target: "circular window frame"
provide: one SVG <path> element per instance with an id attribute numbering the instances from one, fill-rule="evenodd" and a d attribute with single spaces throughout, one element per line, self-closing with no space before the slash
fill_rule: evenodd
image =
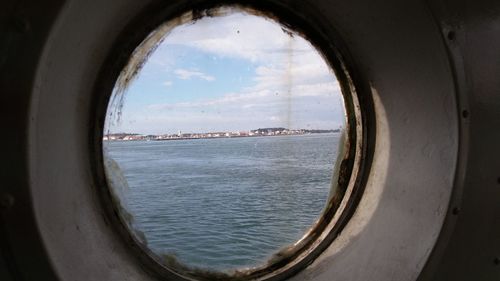
<path id="1" fill-rule="evenodd" d="M 315 260 L 331 243 L 339 234 L 354 212 L 363 192 L 374 146 L 374 121 L 373 106 L 369 95 L 363 95 L 364 85 L 356 74 L 353 61 L 348 55 L 347 49 L 336 32 L 333 37 L 323 32 L 324 27 L 318 26 L 320 20 L 311 25 L 310 18 L 298 15 L 296 11 L 268 2 L 247 4 L 236 1 L 220 1 L 215 4 L 209 1 L 187 4 L 180 0 L 181 4 L 161 4 L 148 9 L 126 27 L 112 48 L 100 72 L 94 90 L 93 105 L 91 115 L 96 118 L 90 121 L 90 142 L 93 172 L 105 216 L 120 237 L 147 270 L 154 275 L 169 280 L 282 280 L 297 273 Z M 172 22 L 190 13 L 192 22 L 204 16 L 217 15 L 217 11 L 224 7 L 233 7 L 249 13 L 271 19 L 304 37 L 315 47 L 335 73 L 341 87 L 346 111 L 345 150 L 344 157 L 336 166 L 338 184 L 336 193 L 332 196 L 318 222 L 286 253 L 259 267 L 238 271 L 230 275 L 222 272 L 195 270 L 180 264 L 167 265 L 132 233 L 119 210 L 105 176 L 102 149 L 102 141 L 107 110 L 116 82 L 122 71 L 127 66 L 132 55 L 151 33 L 166 23 Z M 336 30 L 329 26 L 328 30 Z"/>

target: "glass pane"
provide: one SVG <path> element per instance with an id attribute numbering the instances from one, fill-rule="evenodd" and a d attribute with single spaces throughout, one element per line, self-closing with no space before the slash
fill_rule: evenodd
<path id="1" fill-rule="evenodd" d="M 226 272 L 263 265 L 275 254 L 298 241 L 314 224 L 321 214 L 329 197 L 345 115 L 341 91 L 334 73 L 317 50 L 305 39 L 272 20 L 240 11 L 180 24 L 172 29 L 154 49 L 124 93 L 115 90 L 109 106 L 103 143 L 105 164 L 109 185 L 132 232 L 167 263 L 180 262 L 186 266 Z"/>

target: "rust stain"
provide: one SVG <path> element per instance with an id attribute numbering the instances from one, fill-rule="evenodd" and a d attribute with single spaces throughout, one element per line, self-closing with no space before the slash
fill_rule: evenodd
<path id="1" fill-rule="evenodd" d="M 294 53 L 293 49 L 294 37 L 292 32 L 287 30 L 282 27 L 283 32 L 289 36 L 288 38 L 287 55 L 285 78 L 285 82 L 287 86 L 286 97 L 286 106 L 287 104 L 286 113 L 286 119 L 287 127 L 291 130 L 292 116 L 292 102 L 293 78 L 293 59 Z"/>

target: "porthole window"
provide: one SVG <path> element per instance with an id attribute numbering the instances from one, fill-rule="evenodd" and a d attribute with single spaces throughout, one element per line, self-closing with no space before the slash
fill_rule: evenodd
<path id="1" fill-rule="evenodd" d="M 317 48 L 302 30 L 296 30 L 270 14 L 236 6 L 224 6 L 196 12 L 187 12 L 158 26 L 134 49 L 117 78 L 108 104 L 102 140 L 103 166 L 111 203 L 121 226 L 140 251 L 159 271 L 166 270 L 187 278 L 204 280 L 223 279 L 251 279 L 277 275 L 310 262 L 332 238 L 336 223 L 349 202 L 360 156 L 361 121 L 352 83 L 335 49 L 330 49 L 328 55 Z"/>

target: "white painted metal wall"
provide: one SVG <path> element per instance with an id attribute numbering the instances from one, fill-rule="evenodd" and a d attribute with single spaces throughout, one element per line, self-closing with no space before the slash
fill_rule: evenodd
<path id="1" fill-rule="evenodd" d="M 340 35 L 353 67 L 374 101 L 376 135 L 373 141 L 374 155 L 364 195 L 353 217 L 340 235 L 315 262 L 291 280 L 360 280 L 500 280 L 500 2 L 460 0 L 403 1 L 389 0 L 382 1 L 270 0 L 303 18 L 330 39 Z M 160 5 L 160 0 L 135 1 L 131 0 L 81 1 L 76 0 L 22 1 L 5 1 L 1 2 L 0 24 L 0 118 L 2 122 L 0 183 L 0 280 L 158 280 L 145 270 L 107 222 L 96 193 L 91 166 L 92 156 L 88 149 L 93 88 L 101 68 L 123 30 L 150 5 Z M 162 3 L 172 10 L 187 4 L 186 0 Z"/>

